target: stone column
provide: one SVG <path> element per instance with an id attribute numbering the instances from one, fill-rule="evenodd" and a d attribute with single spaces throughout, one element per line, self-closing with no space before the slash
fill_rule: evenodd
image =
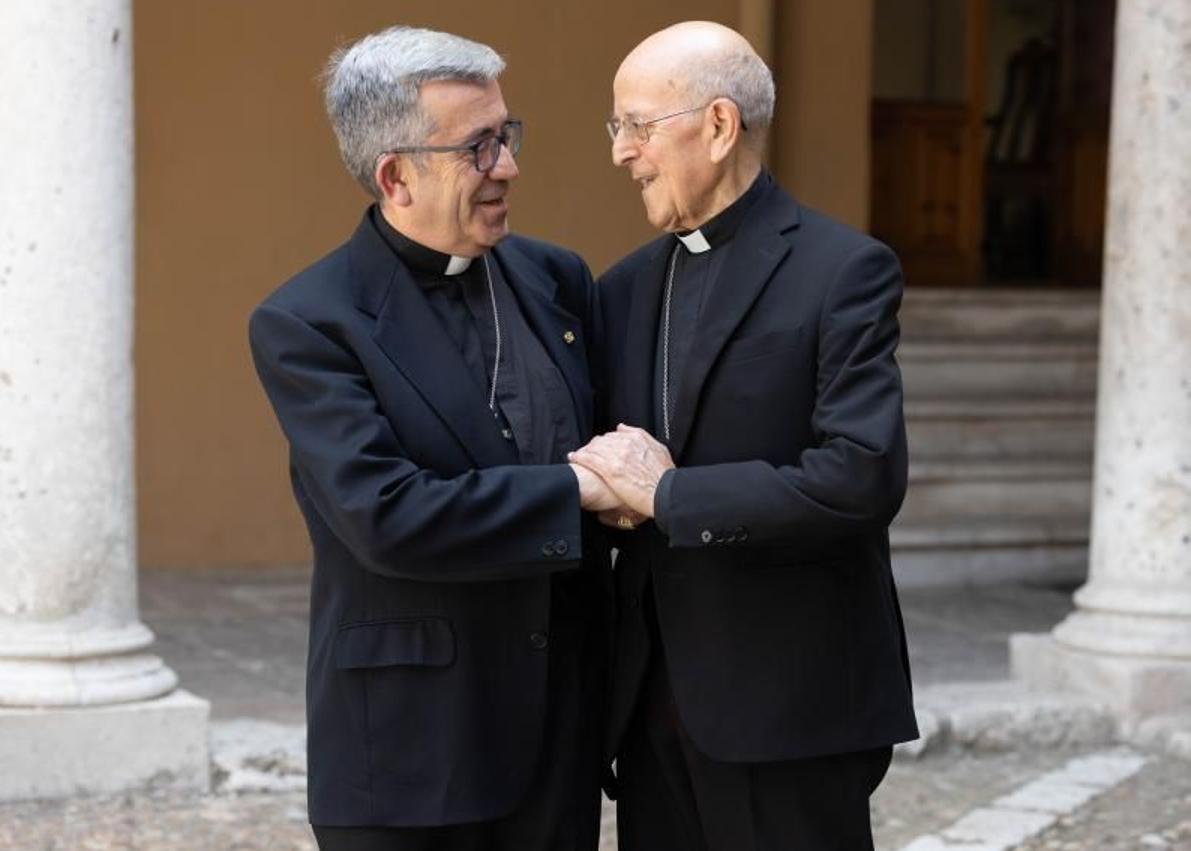
<path id="1" fill-rule="evenodd" d="M 6 43 L 0 54 L 0 196 L 0 708 L 0 799 L 109 791 L 165 774 L 184 785 L 206 785 L 205 731 L 206 703 L 176 690 L 177 677 L 158 657 L 145 652 L 154 639 L 137 615 L 133 449 L 133 140 L 130 0 L 2 0 L 0 28 Z"/>
<path id="2" fill-rule="evenodd" d="M 1191 50 L 1191 0 L 1118 0 L 1105 267 L 1102 317 L 1089 581 L 1075 595 L 1077 609 L 1048 636 L 1015 636 L 1012 648 L 1014 671 L 1027 681 L 1088 692 L 1130 718 L 1191 712 Z"/>

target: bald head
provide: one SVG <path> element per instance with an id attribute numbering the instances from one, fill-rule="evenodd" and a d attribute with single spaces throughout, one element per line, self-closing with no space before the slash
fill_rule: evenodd
<path id="1" fill-rule="evenodd" d="M 665 70 L 682 71 L 684 63 L 714 60 L 731 53 L 755 54 L 751 46 L 743 36 L 728 27 L 713 22 L 701 21 L 687 21 L 670 26 L 647 37 L 631 51 L 622 63 L 621 69 L 628 67 L 655 72 Z"/>
<path id="2" fill-rule="evenodd" d="M 613 116 L 609 123 L 613 163 L 626 169 L 640 187 L 648 221 L 662 231 L 681 231 L 700 227 L 742 195 L 755 180 L 762 166 L 765 131 L 771 120 L 774 97 L 773 75 L 742 36 L 727 27 L 707 22 L 685 22 L 653 34 L 634 49 L 620 65 L 613 83 Z"/>
<path id="3" fill-rule="evenodd" d="M 774 95 L 773 75 L 745 38 L 727 26 L 705 21 L 689 21 L 673 25 L 649 36 L 630 52 L 618 69 L 616 79 L 648 80 L 653 87 L 689 96 L 695 102 L 706 102 L 717 97 L 726 97 L 737 104 L 745 128 L 761 130 L 769 125 L 772 118 Z"/>

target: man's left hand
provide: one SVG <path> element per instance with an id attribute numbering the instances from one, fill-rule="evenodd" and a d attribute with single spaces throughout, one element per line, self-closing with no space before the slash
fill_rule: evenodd
<path id="1" fill-rule="evenodd" d="M 616 431 L 595 437 L 585 446 L 568 456 L 569 460 L 586 467 L 597 473 L 620 498 L 626 506 L 644 517 L 652 518 L 654 514 L 654 494 L 659 480 L 666 471 L 675 467 L 668 449 L 643 429 L 620 424 Z"/>

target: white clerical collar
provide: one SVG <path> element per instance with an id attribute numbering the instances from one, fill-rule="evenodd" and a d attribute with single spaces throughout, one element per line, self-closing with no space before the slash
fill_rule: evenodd
<path id="1" fill-rule="evenodd" d="M 683 244 L 690 253 L 696 254 L 703 253 L 710 250 L 711 246 L 700 230 L 696 229 L 686 234 L 676 234 L 677 237 Z"/>
<path id="2" fill-rule="evenodd" d="M 474 258 L 455 256 L 452 255 L 445 270 L 445 276 L 455 276 L 467 270 L 471 264 Z"/>

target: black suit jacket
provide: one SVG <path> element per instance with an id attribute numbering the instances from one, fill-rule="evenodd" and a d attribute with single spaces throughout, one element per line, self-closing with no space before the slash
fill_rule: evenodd
<path id="1" fill-rule="evenodd" d="M 647 656 L 640 601 L 652 573 L 658 619 L 678 713 L 695 746 L 714 759 L 736 762 L 769 761 L 859 750 L 916 738 L 902 622 L 891 572 L 887 528 L 904 498 L 907 462 L 900 375 L 894 359 L 902 284 L 896 257 L 881 243 L 799 205 L 775 184 L 749 209 L 730 247 L 723 274 L 708 294 L 676 397 L 670 449 L 678 467 L 672 478 L 668 538 L 652 523 L 622 537 L 616 571 L 621 614 L 609 746 L 615 752 L 631 712 Z M 599 284 L 604 322 L 610 420 L 642 426 L 655 434 L 653 364 L 665 269 L 674 238 L 666 235 L 634 253 L 605 273 Z"/>
<path id="2" fill-rule="evenodd" d="M 535 770 L 545 715 L 551 573 L 582 567 L 611 584 L 598 534 L 581 516 L 576 479 L 567 465 L 521 466 L 514 443 L 503 439 L 488 407 L 486 390 L 469 371 L 415 282 L 366 217 L 348 242 L 280 287 L 255 310 L 249 324 L 255 366 L 290 445 L 292 485 L 312 539 L 314 554 L 307 692 L 310 821 L 318 825 L 441 825 L 500 817 L 517 807 Z M 569 386 L 583 438 L 591 431 L 593 416 L 587 361 L 593 291 L 589 272 L 576 254 L 512 235 L 493 250 L 528 322 Z M 593 594 L 591 616 L 599 618 L 600 600 Z"/>

